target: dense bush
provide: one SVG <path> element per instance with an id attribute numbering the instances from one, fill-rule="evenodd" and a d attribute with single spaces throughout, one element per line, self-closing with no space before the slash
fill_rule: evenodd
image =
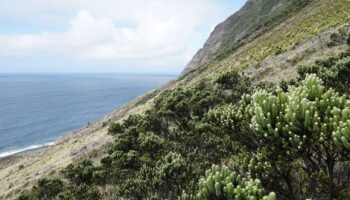
<path id="1" fill-rule="evenodd" d="M 158 167 L 159 174 L 161 179 L 168 181 L 173 181 L 184 178 L 184 173 L 186 170 L 186 163 L 182 156 L 179 154 L 171 152 L 170 152 L 163 158 L 157 163 Z"/>
<path id="2" fill-rule="evenodd" d="M 140 148 L 144 151 L 149 152 L 150 155 L 154 155 L 157 154 L 158 151 L 161 150 L 163 145 L 164 141 L 161 137 L 158 136 L 153 133 L 150 133 L 142 134 L 142 132 L 138 138 L 138 139 L 140 143 Z"/>
<path id="3" fill-rule="evenodd" d="M 23 191 L 19 199 L 103 199 L 106 186 L 114 186 L 109 192 L 123 199 L 277 199 L 350 199 L 350 102 L 348 94 L 349 68 L 349 54 L 344 54 L 339 57 L 333 57 L 319 60 L 313 65 L 299 67 L 300 79 L 282 82 L 278 88 L 270 84 L 262 84 L 252 87 L 249 79 L 234 71 L 224 72 L 213 80 L 202 83 L 190 89 L 181 88 L 162 92 L 155 100 L 153 107 L 142 114 L 132 115 L 118 123 L 112 123 L 107 131 L 115 137 L 100 165 L 94 165 L 91 161 L 86 160 L 67 166 L 61 173 L 62 180 L 54 179 L 43 179 L 29 191 Z"/>
<path id="4" fill-rule="evenodd" d="M 242 145 L 247 146 L 251 148 L 256 148 L 256 141 L 254 136 L 253 138 L 252 132 L 249 127 L 250 120 L 249 119 L 249 113 L 246 107 L 250 100 L 250 95 L 244 95 L 241 101 L 239 106 L 230 104 L 226 104 L 218 107 L 209 111 L 205 117 L 205 121 L 215 127 L 218 127 L 219 131 L 217 131 L 229 136 L 231 140 L 238 142 Z"/>
<path id="5" fill-rule="evenodd" d="M 48 179 L 40 179 L 37 186 L 34 186 L 30 192 L 26 190 L 21 193 L 18 199 L 23 200 L 49 200 L 54 199 L 71 200 L 78 199 L 95 200 L 100 199 L 101 195 L 97 187 L 95 186 L 90 186 L 85 184 L 81 184 L 77 186 L 66 186 L 61 180 L 55 179 L 50 180 Z"/>
<path id="6" fill-rule="evenodd" d="M 45 179 L 41 179 L 38 181 L 38 185 L 33 187 L 32 191 L 23 191 L 20 196 L 19 198 L 20 200 L 39 199 L 52 199 L 61 192 L 63 191 L 64 187 L 62 180 L 54 179 L 51 180 L 43 178 Z"/>
<path id="7" fill-rule="evenodd" d="M 338 91 L 338 92 L 350 94 L 350 90 L 349 86 L 350 80 L 350 51 L 344 53 L 337 57 L 324 57 L 318 60 L 313 64 L 306 65 L 302 65 L 298 67 L 298 72 L 300 75 L 300 79 L 304 79 L 306 75 L 311 73 L 315 74 L 319 77 L 324 81 L 326 87 L 331 87 Z"/>
<path id="8" fill-rule="evenodd" d="M 65 178 L 66 178 L 72 183 L 76 185 L 87 184 L 92 184 L 94 180 L 93 179 L 94 168 L 95 168 L 92 164 L 92 162 L 88 160 L 85 160 L 81 162 L 81 163 L 76 166 L 75 166 L 71 164 L 69 165 L 64 169 L 61 172 Z"/>
<path id="9" fill-rule="evenodd" d="M 95 186 L 91 186 L 84 184 L 82 184 L 78 186 L 73 188 L 70 192 L 65 193 L 59 196 L 60 199 L 76 199 L 93 200 L 97 200 L 101 198 L 101 195 L 99 189 Z"/>
<path id="10" fill-rule="evenodd" d="M 332 90 L 326 90 L 322 84 L 322 80 L 313 75 L 308 75 L 301 83 L 299 87 L 290 87 L 288 93 L 278 89 L 275 94 L 264 91 L 259 91 L 252 95 L 252 102 L 250 110 L 252 117 L 252 122 L 251 127 L 256 133 L 261 142 L 261 146 L 268 148 L 267 152 L 273 163 L 282 161 L 291 163 L 296 160 L 302 159 L 306 174 L 310 178 L 309 181 L 316 181 L 310 177 L 318 179 L 318 183 L 325 180 L 329 185 L 320 185 L 317 190 L 329 194 L 332 199 L 340 193 L 338 189 L 346 186 L 335 184 L 339 181 L 333 179 L 337 170 L 334 166 L 343 164 L 341 163 L 347 159 L 342 155 L 347 155 L 346 146 L 348 142 L 346 137 L 342 133 L 346 134 L 346 130 L 342 128 L 345 122 L 349 120 L 349 114 L 350 102 L 345 96 L 341 96 Z M 290 177 L 291 171 L 286 175 Z M 309 191 L 316 194 L 316 191 Z M 294 166 L 290 166 L 290 170 Z"/>
<path id="11" fill-rule="evenodd" d="M 251 89 L 251 80 L 243 75 L 239 75 L 241 74 L 235 70 L 230 70 L 219 74 L 216 78 L 215 77 L 213 82 L 219 85 L 220 88 L 225 90 L 229 90 L 230 94 L 231 101 L 237 99 L 238 99 L 245 93 L 249 93 Z"/>
<path id="12" fill-rule="evenodd" d="M 272 200 L 276 199 L 275 197 L 275 193 L 271 192 L 268 196 L 264 196 L 265 192 L 260 182 L 261 180 L 242 177 L 241 175 L 234 171 L 229 170 L 228 166 L 223 166 L 213 165 L 211 169 L 206 171 L 206 176 L 200 180 L 198 184 L 199 188 L 197 193 L 194 195 L 183 193 L 179 199 L 184 200 L 196 199 L 197 200 L 207 200 L 205 199 L 215 200 L 228 199 L 226 200 L 239 199 L 243 200 L 247 199 L 261 199 Z"/>
<path id="13" fill-rule="evenodd" d="M 118 123 L 116 123 L 112 122 L 108 129 L 108 133 L 110 134 L 114 134 L 123 133 L 124 129 L 124 126 L 122 124 Z"/>
<path id="14" fill-rule="evenodd" d="M 350 110 L 347 108 L 340 113 L 339 110 L 334 112 L 339 112 L 337 113 L 340 121 L 339 121 L 336 129 L 333 133 L 333 138 L 336 144 L 350 151 L 350 125 L 349 114 Z"/>

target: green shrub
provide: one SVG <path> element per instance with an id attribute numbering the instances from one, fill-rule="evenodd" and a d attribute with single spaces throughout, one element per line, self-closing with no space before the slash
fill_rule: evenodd
<path id="1" fill-rule="evenodd" d="M 160 149 L 161 151 L 162 146 L 164 142 L 163 139 L 153 133 L 148 133 L 146 134 L 140 134 L 139 138 L 138 139 L 140 143 L 140 147 L 142 150 L 147 152 L 151 154 L 151 155 L 155 155 Z"/>
<path id="2" fill-rule="evenodd" d="M 303 160 L 305 172 L 309 177 L 308 181 L 312 181 L 311 177 L 319 180 L 315 181 L 319 184 L 318 193 L 328 194 L 330 199 L 336 197 L 339 192 L 337 188 L 345 187 L 342 184 L 338 185 L 333 175 L 336 171 L 335 166 L 344 164 L 338 162 L 344 161 L 343 153 L 348 154 L 347 150 L 347 132 L 343 125 L 349 120 L 349 114 L 350 102 L 346 96 L 341 96 L 332 89 L 326 90 L 323 85 L 323 81 L 314 75 L 307 75 L 298 87 L 290 87 L 288 93 L 278 89 L 274 94 L 263 90 L 259 91 L 252 95 L 252 103 L 250 109 L 252 116 L 252 122 L 251 127 L 256 133 L 261 142 L 261 146 L 267 148 L 266 152 L 273 165 L 277 163 L 286 164 L 283 168 L 289 171 L 283 173 L 288 175 L 285 179 L 289 182 L 293 167 L 293 162 L 299 159 Z M 317 194 L 316 190 L 310 193 Z M 328 182 L 323 184 L 322 181 Z"/>
<path id="3" fill-rule="evenodd" d="M 127 151 L 127 150 L 135 148 L 134 138 L 131 134 L 125 133 L 126 134 L 122 134 L 118 135 L 117 139 L 110 145 L 109 153 L 111 154 L 115 151 Z"/>
<path id="4" fill-rule="evenodd" d="M 35 193 L 37 193 L 40 198 L 47 199 L 53 198 L 55 196 L 63 190 L 63 186 L 64 186 L 62 181 L 58 179 L 54 179 L 50 180 L 46 179 L 40 179 L 38 182 L 38 187 L 34 188 Z"/>
<path id="5" fill-rule="evenodd" d="M 180 180 L 185 177 L 184 176 L 186 171 L 186 163 L 182 156 L 179 154 L 173 152 L 169 152 L 164 158 L 157 163 L 159 176 L 162 180 L 167 181 L 172 181 L 179 182 L 175 180 Z"/>
<path id="6" fill-rule="evenodd" d="M 134 150 L 131 150 L 127 152 L 120 151 L 116 151 L 111 154 L 110 157 L 112 160 L 112 165 L 115 167 L 123 169 L 133 169 L 138 167 L 140 163 L 139 162 L 139 154 L 138 152 Z"/>
<path id="7" fill-rule="evenodd" d="M 21 193 L 18 199 L 20 200 L 24 200 L 49 199 L 53 199 L 60 193 L 64 190 L 64 185 L 62 181 L 58 179 L 48 179 L 44 178 L 38 180 L 38 184 L 32 188 L 32 191 L 28 191 L 26 190 Z"/>
<path id="8" fill-rule="evenodd" d="M 108 129 L 108 133 L 110 134 L 114 134 L 123 133 L 124 131 L 124 126 L 122 124 L 118 123 L 116 123 L 112 122 Z"/>
<path id="9" fill-rule="evenodd" d="M 223 166 L 213 165 L 211 169 L 206 171 L 206 176 L 200 180 L 198 184 L 199 188 L 198 192 L 194 195 L 189 195 L 184 192 L 178 199 L 185 200 L 193 199 L 200 200 L 220 200 L 225 199 L 229 200 L 238 199 L 246 200 L 251 199 L 261 199 L 272 200 L 276 199 L 275 193 L 271 193 L 267 196 L 264 196 L 265 192 L 259 180 L 257 179 L 245 178 L 235 172 L 230 170 L 227 166 Z"/>
<path id="10" fill-rule="evenodd" d="M 27 190 L 23 190 L 18 198 L 18 200 L 39 200 L 39 199 L 35 194 L 34 195 L 32 191 Z"/>
<path id="11" fill-rule="evenodd" d="M 65 178 L 69 180 L 72 183 L 79 186 L 79 185 L 84 184 L 91 184 L 94 182 L 93 178 L 93 174 L 95 170 L 95 168 L 90 160 L 85 160 L 76 165 L 71 164 L 61 171 L 61 172 Z"/>
<path id="12" fill-rule="evenodd" d="M 101 199 L 101 195 L 97 187 L 95 186 L 90 186 L 85 184 L 81 184 L 76 188 L 74 188 L 73 192 L 75 199 L 93 200 L 96 200 Z"/>
<path id="13" fill-rule="evenodd" d="M 242 76 L 238 71 L 234 70 L 229 70 L 220 74 L 216 77 L 214 79 L 214 83 L 219 85 L 219 86 L 225 90 L 231 90 L 229 91 L 233 94 L 230 95 L 231 100 L 236 100 L 240 98 L 244 93 L 248 93 L 250 92 L 251 84 L 251 80 L 243 74 Z"/>
<path id="14" fill-rule="evenodd" d="M 329 88 L 331 87 L 338 91 L 342 93 L 346 93 L 350 94 L 350 88 L 348 87 L 350 82 L 350 51 L 344 53 L 337 57 L 324 57 L 316 60 L 315 64 L 307 65 L 302 65 L 298 67 L 298 72 L 300 76 L 300 79 L 304 79 L 307 74 L 314 73 L 323 80 L 326 87 Z"/>
<path id="15" fill-rule="evenodd" d="M 180 199 L 274 199 L 276 195 L 264 196 L 269 191 L 273 191 L 282 199 L 345 199 L 349 198 L 348 185 L 350 180 L 348 176 L 350 151 L 349 147 L 350 107 L 349 97 L 345 95 L 341 96 L 335 91 L 340 91 L 347 80 L 340 66 L 347 66 L 347 55 L 340 58 L 332 58 L 316 62 L 325 68 L 321 70 L 316 67 L 308 67 L 300 73 L 306 78 L 301 80 L 281 83 L 281 88 L 269 85 L 255 86 L 256 90 L 251 96 L 250 81 L 235 72 L 224 74 L 217 79 L 213 87 L 209 81 L 191 89 L 180 89 L 164 92 L 156 98 L 154 107 L 141 115 L 132 115 L 119 124 L 111 124 L 109 130 L 115 137 L 108 150 L 108 155 L 101 159 L 101 165 L 95 166 L 88 160 L 67 166 L 62 172 L 62 185 L 57 182 L 42 182 L 37 184 L 29 191 L 22 192 L 21 199 L 40 199 L 39 195 L 54 196 L 50 199 L 99 199 L 111 193 L 125 199 L 174 199 L 185 190 Z M 215 166 L 200 180 L 206 169 L 215 164 L 229 163 L 230 168 Z M 306 75 L 310 71 L 323 75 L 328 80 L 324 81 L 314 75 Z M 45 193 L 46 189 L 58 184 L 50 193 Z M 113 191 L 103 191 L 108 186 L 113 187 Z M 339 88 L 335 90 L 329 89 L 333 84 Z M 336 79 L 342 80 L 337 85 Z M 327 71 L 338 71 L 333 74 Z"/>
<path id="16" fill-rule="evenodd" d="M 349 107 L 347 107 L 342 110 L 338 109 L 334 109 L 333 111 L 334 117 L 336 120 L 337 127 L 335 129 L 333 133 L 333 138 L 335 142 L 338 146 L 342 147 L 347 150 L 350 151 L 350 111 Z"/>
<path id="17" fill-rule="evenodd" d="M 290 92 L 284 92 L 280 89 L 274 94 L 263 91 L 256 92 L 252 97 L 251 113 L 253 114 L 251 127 L 262 137 L 260 138 L 274 145 L 270 148 L 281 147 L 286 148 L 286 154 L 291 153 L 292 149 L 296 151 L 305 151 L 305 149 L 314 147 L 317 144 L 323 144 L 327 138 L 331 137 L 333 131 L 336 131 L 340 123 L 348 120 L 348 115 L 350 103 L 345 96 L 341 96 L 332 90 L 325 91 L 322 80 L 313 75 L 308 75 L 299 87 L 290 88 Z"/>
<path id="18" fill-rule="evenodd" d="M 283 49 L 283 47 L 279 46 L 277 46 L 275 51 L 275 55 L 277 55 L 281 54 L 287 50 Z"/>

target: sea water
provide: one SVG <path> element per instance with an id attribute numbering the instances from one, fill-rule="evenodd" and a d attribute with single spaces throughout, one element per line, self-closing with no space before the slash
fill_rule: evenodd
<path id="1" fill-rule="evenodd" d="M 158 87 L 175 78 L 175 76 L 171 75 L 100 75 L 0 75 L 0 157 L 6 156 L 15 153 L 51 144 L 60 136 L 67 132 L 83 127 L 89 122 L 97 121 L 110 112 L 138 96 Z"/>

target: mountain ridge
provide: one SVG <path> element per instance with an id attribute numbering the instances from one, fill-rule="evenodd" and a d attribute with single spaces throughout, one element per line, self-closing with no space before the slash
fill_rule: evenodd
<path id="1" fill-rule="evenodd" d="M 238 11 L 216 26 L 203 46 L 186 66 L 182 74 L 185 74 L 193 70 L 197 67 L 210 64 L 213 60 L 222 58 L 228 53 L 233 51 L 246 43 L 267 31 L 274 26 L 273 23 L 279 23 L 289 17 L 287 15 L 294 12 L 292 11 L 298 10 L 312 2 L 312 0 L 274 1 L 254 0 L 250 0 Z M 296 4 L 291 8 L 290 4 Z M 255 18 L 260 20 L 253 19 Z"/>

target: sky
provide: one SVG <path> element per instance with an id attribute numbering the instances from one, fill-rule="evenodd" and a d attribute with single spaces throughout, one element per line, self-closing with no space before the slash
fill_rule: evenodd
<path id="1" fill-rule="evenodd" d="M 0 73 L 142 73 L 179 74 L 198 49 L 202 47 L 214 27 L 243 6 L 246 0 L 10 0 L 0 0 Z"/>

